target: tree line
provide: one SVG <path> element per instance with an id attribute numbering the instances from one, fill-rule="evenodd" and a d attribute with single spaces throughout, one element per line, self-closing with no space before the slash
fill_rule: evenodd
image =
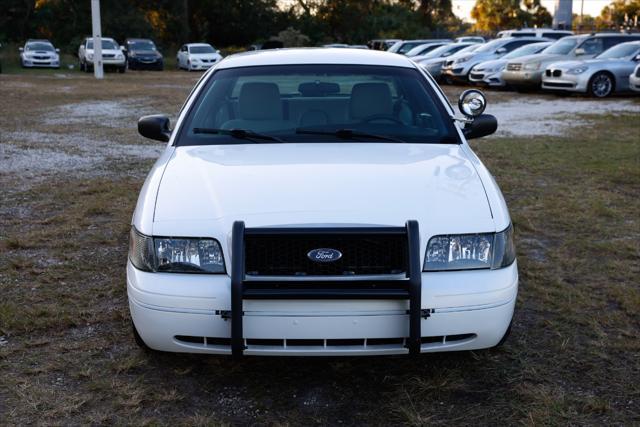
<path id="1" fill-rule="evenodd" d="M 362 44 L 373 38 L 407 38 L 448 37 L 471 32 L 480 32 L 488 35 L 500 29 L 551 25 L 551 15 L 538 0 L 477 0 L 471 16 L 476 20 L 475 27 L 459 19 L 452 13 L 452 0 L 103 0 L 101 7 L 103 35 L 113 37 L 120 41 L 127 37 L 151 37 L 162 46 L 175 46 L 185 42 L 206 41 L 218 47 L 234 47 L 238 48 L 280 37 L 288 43 L 314 45 L 336 42 L 354 44 Z M 48 38 L 60 47 L 74 50 L 84 37 L 91 35 L 91 13 L 90 0 L 2 0 L 2 14 L 0 18 L 0 42 L 20 42 L 28 38 Z M 609 20 L 640 10 L 640 0 L 615 0 L 607 10 Z"/>

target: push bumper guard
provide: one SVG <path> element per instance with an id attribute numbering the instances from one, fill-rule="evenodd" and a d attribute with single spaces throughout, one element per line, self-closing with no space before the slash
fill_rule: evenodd
<path id="1" fill-rule="evenodd" d="M 249 299 L 409 299 L 409 338 L 406 345 L 411 354 L 419 354 L 421 343 L 421 318 L 429 315 L 421 309 L 421 277 L 419 231 L 417 220 L 408 220 L 405 227 L 346 228 L 246 228 L 243 221 L 234 222 L 232 231 L 231 282 L 231 344 L 233 356 L 242 356 L 245 348 L 243 333 L 243 300 Z M 293 235 L 299 234 L 342 235 L 350 233 L 360 233 L 364 231 L 379 234 L 405 234 L 407 242 L 407 256 L 408 264 L 407 273 L 404 278 L 387 280 L 309 280 L 291 281 L 247 280 L 245 272 L 245 236 L 262 234 Z"/>

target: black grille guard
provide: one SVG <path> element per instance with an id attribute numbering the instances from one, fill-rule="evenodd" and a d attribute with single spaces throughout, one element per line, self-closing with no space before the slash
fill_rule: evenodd
<path id="1" fill-rule="evenodd" d="M 334 280 L 312 279 L 284 281 L 272 280 L 247 280 L 245 273 L 245 236 L 254 234 L 322 234 L 327 232 L 327 228 L 246 228 L 243 221 L 234 221 L 232 233 L 231 276 L 231 344 L 233 357 L 241 357 L 245 349 L 243 333 L 243 299 L 409 299 L 409 338 L 406 344 L 410 354 L 419 354 L 421 342 L 421 319 L 423 315 L 421 308 L 421 275 L 419 233 L 418 222 L 410 219 L 404 227 L 360 228 L 339 228 L 340 233 L 361 232 L 365 230 L 380 233 L 401 233 L 407 235 L 407 253 L 408 267 L 406 277 L 386 280 L 357 279 L 352 276 L 347 280 Z"/>

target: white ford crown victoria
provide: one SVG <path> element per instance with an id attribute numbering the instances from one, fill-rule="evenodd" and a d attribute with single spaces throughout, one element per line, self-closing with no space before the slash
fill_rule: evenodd
<path id="1" fill-rule="evenodd" d="M 458 104 L 465 116 L 458 117 L 432 78 L 410 59 L 390 53 L 349 49 L 296 49 L 247 53 L 226 58 L 202 76 L 184 105 L 172 130 L 167 116 L 145 116 L 137 124 L 142 136 L 167 142 L 167 147 L 150 172 L 141 192 L 132 221 L 127 279 L 128 294 L 136 341 L 142 346 L 161 351 L 243 355 L 379 355 L 479 349 L 497 346 L 507 336 L 517 295 L 518 277 L 511 222 L 502 194 L 491 175 L 470 148 L 466 140 L 495 132 L 496 118 L 483 114 L 485 99 L 477 90 L 464 93 Z"/>

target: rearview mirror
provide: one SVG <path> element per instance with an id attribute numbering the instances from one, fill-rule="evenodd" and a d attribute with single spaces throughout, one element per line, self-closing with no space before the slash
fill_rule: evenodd
<path id="1" fill-rule="evenodd" d="M 463 92 L 460 96 L 458 102 L 458 107 L 460 111 L 465 117 L 469 118 L 473 118 L 478 116 L 482 114 L 486 107 L 486 99 L 484 95 L 481 91 L 474 89 L 470 89 Z"/>
<path id="2" fill-rule="evenodd" d="M 576 56 L 580 56 L 585 54 L 585 50 L 582 48 L 579 48 L 575 49 L 575 54 Z"/>
<path id="3" fill-rule="evenodd" d="M 467 123 L 463 129 L 463 133 L 467 139 L 473 139 L 483 137 L 495 133 L 497 129 L 498 125 L 496 117 L 492 115 L 486 114 L 481 114 L 473 119 L 473 120 Z"/>
<path id="4" fill-rule="evenodd" d="M 164 142 L 168 142 L 171 136 L 170 121 L 168 117 L 163 115 L 150 115 L 141 117 L 138 122 L 138 132 L 143 136 L 147 138 Z"/>

